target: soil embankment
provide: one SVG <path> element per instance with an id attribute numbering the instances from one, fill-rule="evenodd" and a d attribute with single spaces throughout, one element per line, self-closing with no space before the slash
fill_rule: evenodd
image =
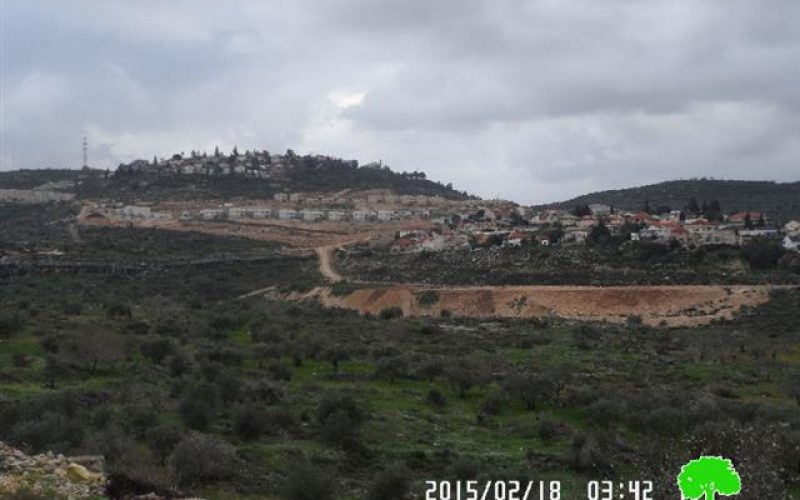
<path id="1" fill-rule="evenodd" d="M 408 285 L 393 285 L 384 287 L 363 288 L 346 295 L 334 295 L 330 288 L 319 288 L 304 297 L 317 299 L 327 306 L 357 310 L 363 314 L 378 314 L 385 309 L 400 308 L 405 316 L 443 316 L 479 318 L 535 318 L 556 317 L 579 320 L 623 322 L 632 316 L 638 316 L 646 325 L 693 326 L 707 324 L 716 319 L 732 317 L 742 306 L 755 306 L 769 300 L 769 286 L 633 286 L 607 287 L 577 286 L 509 286 L 443 287 Z"/>

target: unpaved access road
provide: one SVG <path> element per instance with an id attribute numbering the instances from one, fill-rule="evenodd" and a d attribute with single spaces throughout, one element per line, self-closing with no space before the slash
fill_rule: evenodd
<path id="1" fill-rule="evenodd" d="M 338 247 L 335 245 L 316 247 L 315 250 L 318 255 L 320 272 L 325 278 L 333 283 L 341 282 L 344 279 L 338 272 L 334 270 L 332 264 L 331 264 L 333 252 Z"/>

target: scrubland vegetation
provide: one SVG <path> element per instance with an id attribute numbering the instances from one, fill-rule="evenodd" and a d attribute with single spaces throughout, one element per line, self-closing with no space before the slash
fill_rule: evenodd
<path id="1" fill-rule="evenodd" d="M 408 320 L 390 312 L 369 318 L 308 303 L 286 303 L 241 295 L 270 285 L 285 290 L 306 290 L 321 282 L 315 258 L 282 256 L 265 244 L 193 234 L 126 229 L 81 230 L 74 249 L 95 260 L 153 262 L 153 267 L 100 272 L 13 266 L 0 266 L 0 439 L 32 452 L 97 453 L 107 456 L 112 495 L 177 491 L 214 498 L 401 498 L 422 493 L 424 479 L 488 478 L 561 479 L 566 493 L 583 492 L 588 478 L 655 480 L 658 498 L 672 498 L 675 475 L 683 463 L 700 453 L 721 453 L 734 460 L 746 486 L 746 498 L 786 498 L 797 491 L 800 475 L 800 291 L 777 290 L 768 304 L 744 312 L 735 320 L 692 329 L 641 326 L 634 316 L 626 325 L 586 324 L 555 321 Z M 260 254 L 259 260 L 192 265 L 185 261 L 212 254 Z"/>
<path id="2" fill-rule="evenodd" d="M 720 245 L 690 249 L 675 245 L 647 242 L 632 242 L 617 238 L 604 244 L 545 246 L 530 243 L 518 248 L 482 248 L 408 254 L 398 254 L 383 250 L 362 250 L 339 255 L 336 265 L 348 275 L 364 281 L 489 285 L 579 285 L 742 284 L 800 284 L 800 254 L 782 250 L 779 241 L 756 240 L 740 248 Z"/>

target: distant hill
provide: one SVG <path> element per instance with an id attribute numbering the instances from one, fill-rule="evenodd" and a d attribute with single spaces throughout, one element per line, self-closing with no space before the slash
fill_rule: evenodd
<path id="1" fill-rule="evenodd" d="M 43 169 L 22 169 L 24 170 L 0 171 L 0 189 L 32 189 L 44 186 L 49 183 L 63 183 L 67 184 L 76 183 L 88 178 L 98 178 L 103 175 L 104 171 L 96 170 Z M 61 189 L 69 189 L 66 186 Z"/>
<path id="2" fill-rule="evenodd" d="M 121 200 L 144 199 L 148 200 L 169 199 L 230 198 L 267 198 L 279 192 L 336 192 L 348 189 L 357 190 L 388 189 L 400 194 L 438 196 L 457 200 L 469 198 L 468 193 L 455 190 L 452 186 L 428 180 L 423 172 L 396 172 L 380 164 L 359 165 L 356 161 L 317 155 L 297 155 L 290 151 L 283 155 L 271 154 L 265 151 L 248 152 L 229 155 L 179 155 L 153 162 L 141 160 L 121 165 L 113 172 L 97 170 L 26 170 L 0 173 L 0 189 L 30 189 L 50 183 L 67 181 L 76 184 L 72 187 L 59 187 L 85 198 L 112 198 Z"/>
<path id="3" fill-rule="evenodd" d="M 607 204 L 619 209 L 640 210 L 647 201 L 651 207 L 668 206 L 675 210 L 682 210 L 693 197 L 699 203 L 718 200 L 724 213 L 728 214 L 744 210 L 765 210 L 771 220 L 778 222 L 800 217 L 800 182 L 788 183 L 779 183 L 767 181 L 753 181 L 692 179 L 672 181 L 638 187 L 597 192 L 584 195 L 565 201 L 548 205 L 551 208 L 571 209 L 577 205 L 596 203 Z"/>

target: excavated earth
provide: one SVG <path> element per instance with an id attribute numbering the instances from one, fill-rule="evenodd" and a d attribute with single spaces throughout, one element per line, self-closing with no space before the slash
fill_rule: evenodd
<path id="1" fill-rule="evenodd" d="M 416 285 L 391 285 L 360 288 L 346 295 L 335 295 L 329 287 L 320 287 L 294 299 L 318 299 L 326 306 L 357 310 L 361 313 L 376 315 L 389 308 L 399 308 L 405 316 L 444 316 L 478 318 L 540 318 L 553 317 L 591 321 L 625 322 L 630 316 L 638 316 L 646 325 L 695 326 L 707 324 L 716 319 L 731 317 L 744 306 L 755 306 L 768 301 L 771 286 L 631 286 L 607 287 L 579 286 L 507 286 L 443 287 Z"/>

